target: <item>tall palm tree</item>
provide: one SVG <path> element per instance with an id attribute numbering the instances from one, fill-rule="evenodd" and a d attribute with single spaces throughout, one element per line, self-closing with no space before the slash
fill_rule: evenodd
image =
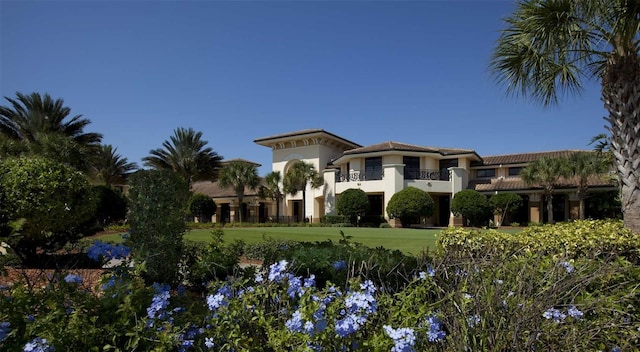
<path id="1" fill-rule="evenodd" d="M 48 93 L 43 96 L 35 92 L 28 95 L 18 92 L 15 99 L 5 97 L 9 104 L 8 106 L 0 106 L 0 136 L 10 142 L 4 142 L 5 149 L 14 154 L 38 154 L 86 171 L 91 158 L 99 148 L 102 135 L 98 133 L 85 133 L 84 129 L 90 124 L 90 120 L 83 118 L 81 114 L 70 117 L 71 109 L 65 106 L 62 99 L 53 99 Z"/>
<path id="2" fill-rule="evenodd" d="M 221 169 L 219 177 L 219 185 L 223 188 L 233 188 L 238 199 L 239 222 L 243 222 L 242 210 L 243 200 L 246 187 L 254 191 L 258 186 L 260 181 L 255 164 L 243 161 L 232 161 L 228 163 Z"/>
<path id="3" fill-rule="evenodd" d="M 579 93 L 584 79 L 593 78 L 600 80 L 602 85 L 602 97 L 609 116 L 604 118 L 610 124 L 607 128 L 611 134 L 610 146 L 615 158 L 621 188 L 622 208 L 625 225 L 635 232 L 640 232 L 640 176 L 637 171 L 640 165 L 640 132 L 636 129 L 640 122 L 640 63 L 638 33 L 640 29 L 640 2 L 635 0 L 519 0 L 512 16 L 505 19 L 506 27 L 501 34 L 490 65 L 494 73 L 502 83 L 506 83 L 508 92 L 531 97 L 544 105 L 555 104 L 563 93 Z"/>
<path id="4" fill-rule="evenodd" d="M 280 171 L 274 171 L 266 175 L 265 180 L 265 184 L 260 186 L 258 193 L 260 197 L 264 199 L 269 198 L 276 201 L 276 221 L 279 222 L 280 220 L 280 202 L 284 195 L 280 187 L 282 181 L 282 177 Z"/>
<path id="5" fill-rule="evenodd" d="M 564 164 L 563 176 L 569 179 L 575 179 L 577 182 L 577 194 L 579 201 L 579 215 L 580 219 L 585 219 L 585 203 L 588 193 L 588 179 L 591 177 L 598 177 L 607 173 L 610 165 L 604 158 L 593 152 L 580 152 L 570 155 Z"/>
<path id="6" fill-rule="evenodd" d="M 191 183 L 200 180 L 216 180 L 221 166 L 222 156 L 220 156 L 209 147 L 206 147 L 208 141 L 202 139 L 202 132 L 197 132 L 190 128 L 177 128 L 169 140 L 162 143 L 163 148 L 151 150 L 150 155 L 142 159 L 145 165 L 155 169 L 168 169 L 180 174 L 191 186 Z"/>
<path id="7" fill-rule="evenodd" d="M 553 207 L 552 200 L 555 187 L 559 179 L 563 174 L 563 161 L 558 158 L 543 157 L 532 162 L 522 170 L 520 176 L 525 183 L 530 186 L 538 186 L 543 188 L 543 193 L 546 199 L 546 206 L 549 223 L 554 223 L 553 214 Z"/>
<path id="8" fill-rule="evenodd" d="M 103 183 L 107 186 L 110 186 L 114 184 L 123 184 L 127 176 L 132 172 L 137 169 L 137 164 L 133 162 L 129 162 L 126 157 L 122 157 L 112 145 L 101 145 L 92 165 L 92 175 L 96 181 Z"/>
<path id="9" fill-rule="evenodd" d="M 289 168 L 285 174 L 283 182 L 283 188 L 286 194 L 296 195 L 301 190 L 303 195 L 302 204 L 302 215 L 305 220 L 306 218 L 306 189 L 308 184 L 313 188 L 320 187 L 324 181 L 312 164 L 301 161 L 297 161 Z"/>

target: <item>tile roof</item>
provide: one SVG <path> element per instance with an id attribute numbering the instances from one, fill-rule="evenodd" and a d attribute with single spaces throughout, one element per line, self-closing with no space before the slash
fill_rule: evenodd
<path id="1" fill-rule="evenodd" d="M 199 181 L 192 184 L 192 191 L 195 193 L 201 193 L 213 198 L 236 198 L 237 196 L 235 192 L 232 187 L 226 188 L 221 188 L 218 182 L 204 181 Z M 258 187 L 256 190 L 252 190 L 246 187 L 245 186 L 244 197 L 257 196 L 258 194 Z M 261 183 L 263 181 L 261 178 Z"/>
<path id="2" fill-rule="evenodd" d="M 347 155 L 356 154 L 397 150 L 398 151 L 410 151 L 421 152 L 438 153 L 442 155 L 446 155 L 470 153 L 477 153 L 471 149 L 447 148 L 421 146 L 391 141 L 390 141 L 380 143 L 363 147 L 353 149 L 345 151 L 342 155 Z"/>
<path id="3" fill-rule="evenodd" d="M 325 134 L 349 144 L 359 147 L 360 145 L 323 129 L 314 128 L 316 129 L 307 129 L 290 132 L 263 137 L 255 139 L 254 142 L 259 144 L 274 140 L 281 139 L 285 139 L 295 137 L 301 137 L 307 135 L 318 134 L 320 133 Z"/>
<path id="4" fill-rule="evenodd" d="M 534 190 L 539 190 L 543 187 L 527 185 L 520 177 L 510 177 L 506 178 L 479 179 L 477 178 L 469 181 L 469 188 L 474 189 L 480 192 L 501 191 Z M 590 177 L 587 183 L 589 187 L 610 187 L 615 184 L 609 179 L 605 177 Z M 577 178 L 568 179 L 562 178 L 556 183 L 556 188 L 575 188 L 578 182 Z"/>
<path id="5" fill-rule="evenodd" d="M 585 150 L 562 150 L 558 151 L 536 152 L 530 153 L 510 154 L 490 156 L 482 156 L 483 163 L 473 163 L 472 166 L 510 164 L 515 164 L 528 163 L 539 159 L 543 157 L 557 158 L 562 157 L 567 157 L 577 152 L 590 152 Z"/>

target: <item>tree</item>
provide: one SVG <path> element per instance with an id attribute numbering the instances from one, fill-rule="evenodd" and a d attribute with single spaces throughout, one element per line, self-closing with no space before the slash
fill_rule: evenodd
<path id="1" fill-rule="evenodd" d="M 38 250 L 51 251 L 59 249 L 67 243 L 78 239 L 82 236 L 80 228 L 94 216 L 96 207 L 94 194 L 85 175 L 70 167 L 51 160 L 40 158 L 14 158 L 0 162 L 0 213 L 0 217 L 13 221 L 20 219 L 27 220 L 17 236 L 10 238 L 8 242 L 25 263 L 33 261 L 37 256 Z"/>
<path id="2" fill-rule="evenodd" d="M 506 26 L 500 37 L 490 65 L 494 73 L 502 83 L 506 83 L 508 92 L 529 96 L 546 106 L 557 103 L 561 94 L 581 92 L 583 79 L 593 78 L 601 80 L 603 102 L 608 112 L 607 128 L 611 135 L 610 148 L 615 158 L 621 189 L 621 202 L 625 226 L 636 233 L 640 232 L 640 177 L 636 176 L 640 157 L 640 132 L 637 128 L 640 122 L 640 58 L 638 52 L 638 34 L 640 27 L 640 2 L 628 0 L 522 0 L 517 3 L 514 13 L 505 20 Z"/>
<path id="3" fill-rule="evenodd" d="M 558 180 L 563 174 L 563 161 L 558 158 L 543 157 L 532 162 L 526 167 L 522 171 L 520 175 L 523 181 L 530 186 L 537 186 L 542 187 L 544 195 L 546 199 L 546 205 L 549 223 L 553 223 L 553 210 L 552 199 L 556 184 Z"/>
<path id="4" fill-rule="evenodd" d="M 492 214 L 492 208 L 486 196 L 475 190 L 467 189 L 469 190 L 463 190 L 455 194 L 451 202 L 451 210 L 454 214 L 464 216 L 462 217 L 469 221 L 471 226 L 475 226 L 477 227 L 486 225 Z"/>
<path id="5" fill-rule="evenodd" d="M 588 183 L 589 178 L 594 177 L 599 177 L 607 173 L 609 169 L 609 164 L 606 159 L 593 152 L 580 152 L 572 154 L 564 165 L 563 176 L 577 182 L 577 194 L 579 201 L 579 215 L 580 219 L 585 219 L 585 201 L 588 195 L 589 188 Z"/>
<path id="6" fill-rule="evenodd" d="M 174 132 L 169 141 L 164 141 L 161 149 L 155 149 L 150 151 L 150 155 L 142 159 L 145 165 L 158 170 L 171 170 L 181 175 L 191 186 L 191 183 L 200 180 L 216 180 L 221 166 L 222 157 L 220 156 L 209 147 L 205 147 L 209 142 L 202 139 L 202 132 L 197 132 L 190 128 L 177 128 Z"/>
<path id="7" fill-rule="evenodd" d="M 114 184 L 124 184 L 127 176 L 137 168 L 137 164 L 128 162 L 127 158 L 117 154 L 117 148 L 115 148 L 110 145 L 101 145 L 92 164 L 92 175 L 95 180 L 109 187 Z"/>
<path id="8" fill-rule="evenodd" d="M 54 99 L 48 94 L 41 96 L 38 92 L 27 95 L 17 92 L 17 99 L 4 97 L 9 102 L 9 106 L 0 106 L 0 134 L 3 138 L 2 146 L 3 154 L 15 156 L 26 155 L 33 155 L 42 156 L 72 166 L 81 171 L 87 171 L 91 159 L 99 146 L 102 136 L 98 133 L 85 133 L 83 129 L 90 124 L 90 120 L 82 118 L 81 114 L 69 118 L 72 109 L 65 107 L 62 99 Z"/>
<path id="9" fill-rule="evenodd" d="M 95 214 L 96 220 L 101 226 L 105 226 L 122 221 L 126 218 L 128 207 L 127 199 L 121 192 L 117 191 L 106 185 L 95 185 L 93 189 L 96 196 L 96 202 L 97 206 Z"/>
<path id="10" fill-rule="evenodd" d="M 303 196 L 302 203 L 302 214 L 306 222 L 306 191 L 307 185 L 310 185 L 312 189 L 320 187 L 324 181 L 312 164 L 301 161 L 297 161 L 289 168 L 285 174 L 283 182 L 283 188 L 286 194 L 294 195 L 301 191 Z"/>
<path id="11" fill-rule="evenodd" d="M 197 217 L 200 222 L 209 222 L 203 219 L 211 219 L 212 215 L 216 213 L 216 204 L 211 197 L 201 193 L 197 193 L 190 197 L 189 204 L 189 210 L 192 216 Z"/>
<path id="12" fill-rule="evenodd" d="M 282 181 L 282 177 L 280 171 L 274 171 L 266 175 L 265 180 L 265 184 L 260 186 L 258 193 L 260 198 L 265 199 L 269 198 L 276 201 L 276 221 L 279 222 L 280 220 L 280 202 L 284 195 L 280 187 Z"/>
<path id="13" fill-rule="evenodd" d="M 245 187 L 254 190 L 258 187 L 260 180 L 257 173 L 257 169 L 255 165 L 251 163 L 243 161 L 231 161 L 224 166 L 220 171 L 219 184 L 221 188 L 231 188 L 235 191 L 238 201 L 239 222 L 243 222 L 243 210 L 242 212 L 243 199 L 245 192 Z"/>
<path id="14" fill-rule="evenodd" d="M 338 214 L 343 215 L 348 219 L 351 224 L 357 224 L 359 217 L 364 217 L 369 210 L 370 206 L 368 197 L 364 191 L 360 189 L 348 189 L 341 193 L 337 200 L 336 207 Z"/>
<path id="15" fill-rule="evenodd" d="M 503 224 L 508 223 L 509 219 L 522 205 L 522 197 L 515 193 L 503 193 L 505 192 L 492 195 L 489 200 L 491 206 L 494 210 L 494 213 L 500 215 L 500 223 Z"/>
<path id="16" fill-rule="evenodd" d="M 171 170 L 140 170 L 131 176 L 129 184 L 130 213 L 129 215 L 130 233 L 126 243 L 131 247 L 133 259 L 138 263 L 143 264 L 145 278 L 148 283 L 155 282 L 172 284 L 178 282 L 178 272 L 183 250 L 183 236 L 186 230 L 185 220 L 187 203 L 189 196 L 189 186 L 185 179 Z"/>
<path id="17" fill-rule="evenodd" d="M 389 201 L 386 209 L 387 213 L 390 218 L 397 218 L 400 220 L 402 227 L 407 227 L 412 223 L 416 222 L 421 217 L 428 217 L 432 215 L 435 209 L 434 201 L 428 193 L 415 187 L 408 187 L 394 194 Z"/>

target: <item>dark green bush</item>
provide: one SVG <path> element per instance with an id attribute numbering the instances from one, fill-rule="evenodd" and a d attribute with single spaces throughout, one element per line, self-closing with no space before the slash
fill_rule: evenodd
<path id="1" fill-rule="evenodd" d="M 348 222 L 345 216 L 341 215 L 324 215 L 321 220 L 322 225 L 323 224 L 336 224 Z"/>
<path id="2" fill-rule="evenodd" d="M 209 196 L 200 193 L 196 193 L 190 198 L 189 203 L 189 210 L 191 215 L 198 218 L 200 222 L 206 223 L 211 221 L 211 217 L 216 211 L 216 203 Z"/>
<path id="3" fill-rule="evenodd" d="M 128 202 L 126 197 L 122 193 L 115 190 L 110 187 L 103 185 L 92 186 L 97 198 L 96 219 L 97 223 L 104 227 L 114 224 L 120 224 L 125 220 L 128 209 Z"/>
<path id="4" fill-rule="evenodd" d="M 244 242 L 238 241 L 231 244 L 225 244 L 223 240 L 223 230 L 216 229 L 211 232 L 212 236 L 211 241 L 207 243 L 188 241 L 185 242 L 183 260 L 181 267 L 184 274 L 184 281 L 188 282 L 194 290 L 200 290 L 205 288 L 205 284 L 214 280 L 223 280 L 230 276 L 239 274 L 239 257 L 243 254 L 244 248 Z"/>
<path id="5" fill-rule="evenodd" d="M 93 217 L 96 206 L 94 196 L 86 176 L 72 168 L 52 161 L 40 158 L 17 158 L 0 161 L 0 211 L 5 222 L 24 218 L 27 222 L 7 240 L 24 262 L 36 261 L 38 250 L 53 251 L 59 249 L 67 243 L 82 238 L 81 227 Z M 4 225 L 5 236 L 8 228 Z"/>
<path id="6" fill-rule="evenodd" d="M 474 190 L 464 190 L 455 194 L 451 203 L 451 211 L 456 215 L 461 215 L 472 226 L 485 226 L 488 224 L 493 212 L 490 204 L 486 196 Z"/>
<path id="7" fill-rule="evenodd" d="M 395 193 L 391 198 L 387 206 L 387 213 L 390 218 L 395 218 L 399 219 L 403 227 L 408 227 L 410 224 L 419 222 L 420 217 L 428 217 L 432 215 L 435 209 L 435 207 L 432 197 L 426 192 L 414 187 L 407 187 L 399 192 Z"/>
<path id="8" fill-rule="evenodd" d="M 353 188 L 346 190 L 339 195 L 336 204 L 336 209 L 339 214 L 345 216 L 350 224 L 356 225 L 360 223 L 360 218 L 364 217 L 369 210 L 370 206 L 368 197 L 363 190 Z"/>
<path id="9" fill-rule="evenodd" d="M 152 282 L 175 283 L 178 278 L 178 267 L 182 256 L 183 236 L 186 230 L 184 219 L 186 215 L 186 206 L 189 195 L 188 183 L 179 175 L 167 170 L 141 170 L 131 176 L 129 193 L 130 205 L 129 221 L 130 225 L 130 235 L 126 243 L 131 247 L 134 260 L 139 263 L 144 263 L 144 276 L 147 281 Z"/>
<path id="10" fill-rule="evenodd" d="M 491 196 L 489 201 L 494 213 L 500 216 L 500 221 L 501 225 L 507 225 L 510 223 L 510 219 L 518 210 L 522 205 L 522 197 L 515 193 L 498 193 Z"/>

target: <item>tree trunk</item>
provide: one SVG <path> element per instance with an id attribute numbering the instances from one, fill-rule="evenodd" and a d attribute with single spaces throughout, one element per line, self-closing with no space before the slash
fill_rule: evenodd
<path id="1" fill-rule="evenodd" d="M 621 203 L 624 222 L 625 226 L 636 233 L 640 233 L 640 111 L 640 63 L 636 53 L 632 52 L 623 56 L 615 55 L 610 58 L 602 81 L 602 96 L 605 107 L 610 115 L 604 118 L 611 124 L 607 128 L 611 134 L 611 151 L 615 157 L 621 195 Z"/>
<path id="2" fill-rule="evenodd" d="M 579 218 L 580 220 L 584 220 L 586 216 L 585 215 L 585 200 L 584 198 L 580 198 L 579 201 Z"/>
<path id="3" fill-rule="evenodd" d="M 553 215 L 553 211 L 552 194 L 549 194 L 547 197 L 546 207 L 547 207 L 548 222 L 549 224 L 553 224 L 554 222 Z"/>
<path id="4" fill-rule="evenodd" d="M 243 220 L 242 215 L 243 196 L 238 196 L 238 213 L 239 221 L 241 224 Z"/>

